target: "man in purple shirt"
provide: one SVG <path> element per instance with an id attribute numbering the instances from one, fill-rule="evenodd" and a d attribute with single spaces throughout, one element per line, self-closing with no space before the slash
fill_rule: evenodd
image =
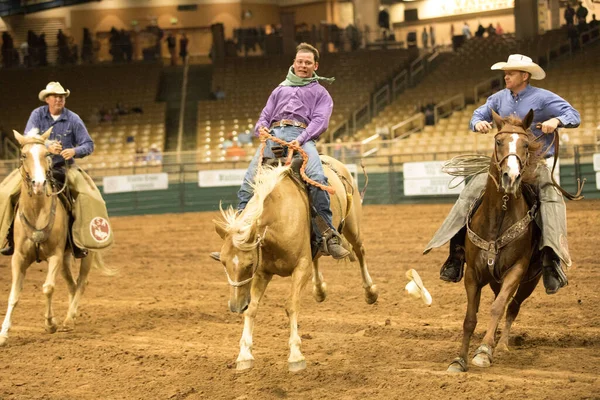
<path id="1" fill-rule="evenodd" d="M 295 59 L 287 74 L 286 80 L 273 90 L 265 106 L 255 127 L 255 136 L 258 136 L 261 129 L 268 129 L 273 136 L 302 147 L 309 157 L 305 172 L 309 178 L 326 186 L 328 182 L 324 173 L 315 142 L 327 128 L 333 107 L 333 101 L 326 89 L 318 81 L 333 82 L 333 78 L 321 78 L 314 72 L 318 69 L 319 53 L 317 49 L 306 43 L 301 43 L 297 48 Z M 321 252 L 337 259 L 342 259 L 349 255 L 349 251 L 342 247 L 339 234 L 333 225 L 329 193 L 319 188 L 311 185 L 308 189 L 311 205 L 318 219 L 327 225 L 327 229 L 318 229 L 319 223 L 313 222 L 313 229 L 318 232 L 317 236 L 321 241 Z M 260 150 L 258 150 L 250 164 L 238 194 L 239 202 L 237 209 L 241 212 L 253 196 L 252 183 L 255 177 Z M 271 142 L 268 141 L 265 151 L 265 157 L 273 157 L 270 148 Z M 218 253 L 212 253 L 210 257 L 218 259 Z"/>
<path id="2" fill-rule="evenodd" d="M 490 96 L 485 104 L 475 110 L 470 125 L 471 130 L 485 134 L 491 130 L 492 109 L 502 117 L 514 116 L 523 119 L 530 110 L 534 110 L 534 118 L 530 128 L 543 144 L 541 152 L 547 158 L 556 156 L 552 147 L 552 134 L 558 127 L 575 128 L 580 125 L 580 115 L 566 100 L 548 90 L 532 87 L 529 83 L 530 79 L 540 80 L 546 77 L 545 71 L 530 58 L 519 54 L 509 55 L 508 61 L 494 64 L 491 70 L 504 70 L 506 88 Z M 542 250 L 543 280 L 547 294 L 553 294 L 568 283 L 567 278 L 561 266 L 561 260 L 569 267 L 571 262 L 567 244 L 566 207 L 562 196 L 552 183 L 549 169 L 544 165 L 540 165 L 537 171 L 538 194 L 540 206 L 537 222 L 543 234 L 538 247 Z M 440 272 L 440 279 L 450 282 L 458 282 L 463 278 L 465 227 L 471 205 L 485 188 L 488 172 L 475 176 L 463 190 L 447 218 L 426 247 L 424 254 L 450 240 L 450 254 Z M 539 122 L 541 130 L 535 127 Z"/>

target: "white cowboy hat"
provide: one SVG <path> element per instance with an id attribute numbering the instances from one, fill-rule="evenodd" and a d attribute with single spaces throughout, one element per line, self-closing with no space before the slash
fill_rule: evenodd
<path id="1" fill-rule="evenodd" d="M 422 281 L 419 275 L 416 270 L 411 269 L 406 272 L 406 277 L 411 281 L 404 287 L 408 294 L 415 298 L 420 299 L 427 305 L 430 306 L 432 303 L 432 298 L 429 292 L 424 286 Z"/>
<path id="2" fill-rule="evenodd" d="M 492 65 L 491 70 L 514 70 L 527 72 L 531 74 L 531 79 L 540 80 L 544 79 L 546 75 L 545 71 L 537 64 L 532 61 L 532 59 L 526 56 L 518 54 L 513 54 L 508 57 L 508 62 L 499 62 Z"/>
<path id="3" fill-rule="evenodd" d="M 59 82 L 49 82 L 44 90 L 40 91 L 39 96 L 40 101 L 45 101 L 46 97 L 49 95 L 54 94 L 65 95 L 66 98 L 70 95 L 70 91 L 69 90 L 65 90 Z"/>

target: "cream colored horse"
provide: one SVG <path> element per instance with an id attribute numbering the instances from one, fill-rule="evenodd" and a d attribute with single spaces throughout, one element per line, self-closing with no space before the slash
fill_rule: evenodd
<path id="1" fill-rule="evenodd" d="M 223 213 L 225 221 L 215 221 L 216 230 L 224 240 L 221 252 L 221 258 L 230 286 L 229 308 L 233 312 L 244 313 L 244 326 L 237 363 L 237 370 L 242 371 L 253 367 L 254 359 L 252 352 L 252 334 L 259 303 L 268 284 L 274 275 L 292 277 L 291 293 L 286 305 L 290 328 L 288 367 L 290 371 L 298 371 L 306 368 L 305 359 L 301 352 L 301 339 L 298 333 L 298 318 L 300 293 L 313 272 L 313 297 L 320 302 L 326 298 L 326 285 L 318 267 L 318 258 L 312 259 L 310 240 L 311 224 L 307 192 L 289 177 L 289 167 L 274 167 L 259 167 L 255 181 L 254 195 L 243 212 L 238 216 L 231 208 Z M 334 226 L 339 226 L 344 218 L 343 234 L 352 247 L 359 261 L 367 304 L 377 301 L 378 292 L 368 272 L 360 229 L 361 207 L 359 192 L 351 175 L 343 164 L 332 158 L 323 156 L 325 174 L 337 194 L 331 196 L 331 204 Z M 333 167 L 343 178 L 346 184 L 342 180 L 329 166 Z"/>
<path id="2" fill-rule="evenodd" d="M 68 214 L 55 192 L 61 188 L 52 188 L 49 181 L 51 174 L 50 170 L 52 162 L 44 143 L 50 135 L 52 127 L 41 136 L 23 136 L 15 131 L 15 136 L 21 147 L 21 162 L 20 171 L 23 178 L 16 217 L 14 223 L 15 251 L 11 261 L 12 273 L 12 284 L 8 302 L 8 308 L 0 333 L 0 346 L 6 345 L 13 312 L 20 297 L 27 268 L 35 261 L 48 261 L 48 270 L 46 280 L 43 286 L 43 292 L 46 297 L 45 328 L 48 333 L 55 333 L 58 327 L 54 317 L 52 305 L 52 298 L 55 286 L 56 276 L 59 269 L 66 280 L 69 292 L 69 307 L 62 327 L 68 331 L 74 328 L 79 302 L 86 286 L 89 269 L 98 263 L 100 255 L 91 251 L 86 258 L 82 259 L 78 278 L 76 282 L 71 273 L 71 265 L 74 259 L 70 247 L 66 246 L 68 228 Z"/>

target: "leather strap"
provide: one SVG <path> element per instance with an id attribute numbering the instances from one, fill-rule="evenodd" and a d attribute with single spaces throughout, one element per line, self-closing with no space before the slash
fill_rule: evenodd
<path id="1" fill-rule="evenodd" d="M 284 119 L 284 120 L 277 121 L 275 122 L 271 125 L 271 129 L 276 128 L 274 127 L 289 126 L 299 127 L 305 129 L 306 129 L 307 125 L 301 122 L 293 120 L 288 120 Z"/>

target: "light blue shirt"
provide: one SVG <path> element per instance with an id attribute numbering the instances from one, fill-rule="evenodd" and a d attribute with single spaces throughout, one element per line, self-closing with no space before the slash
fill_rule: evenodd
<path id="1" fill-rule="evenodd" d="M 546 152 L 547 147 L 552 143 L 553 135 L 549 134 L 545 134 L 540 130 L 535 128 L 536 124 L 546 121 L 552 118 L 558 118 L 562 124 L 558 125 L 567 128 L 575 128 L 579 126 L 581 121 L 579 113 L 565 100 L 559 96 L 547 90 L 528 85 L 525 89 L 515 96 L 512 93 L 509 89 L 504 89 L 488 97 L 486 103 L 475 110 L 472 118 L 470 122 L 470 129 L 475 132 L 475 125 L 481 121 L 492 122 L 492 115 L 491 110 L 493 110 L 504 119 L 511 115 L 523 119 L 532 108 L 534 112 L 534 117 L 531 129 L 536 137 L 544 135 L 542 139 L 543 145 L 542 152 Z M 553 149 L 546 153 L 548 157 L 555 155 Z"/>
<path id="2" fill-rule="evenodd" d="M 94 149 L 94 144 L 81 118 L 75 113 L 64 107 L 59 118 L 55 122 L 50 113 L 47 105 L 39 107 L 32 111 L 28 121 L 24 132 L 25 134 L 34 128 L 38 128 L 41 135 L 52 126 L 53 129 L 48 140 L 56 140 L 61 142 L 63 150 L 73 148 L 75 149 L 75 153 L 74 158 L 82 158 L 91 154 Z M 60 165 L 65 163 L 64 157 L 57 155 L 53 155 L 53 166 Z"/>

